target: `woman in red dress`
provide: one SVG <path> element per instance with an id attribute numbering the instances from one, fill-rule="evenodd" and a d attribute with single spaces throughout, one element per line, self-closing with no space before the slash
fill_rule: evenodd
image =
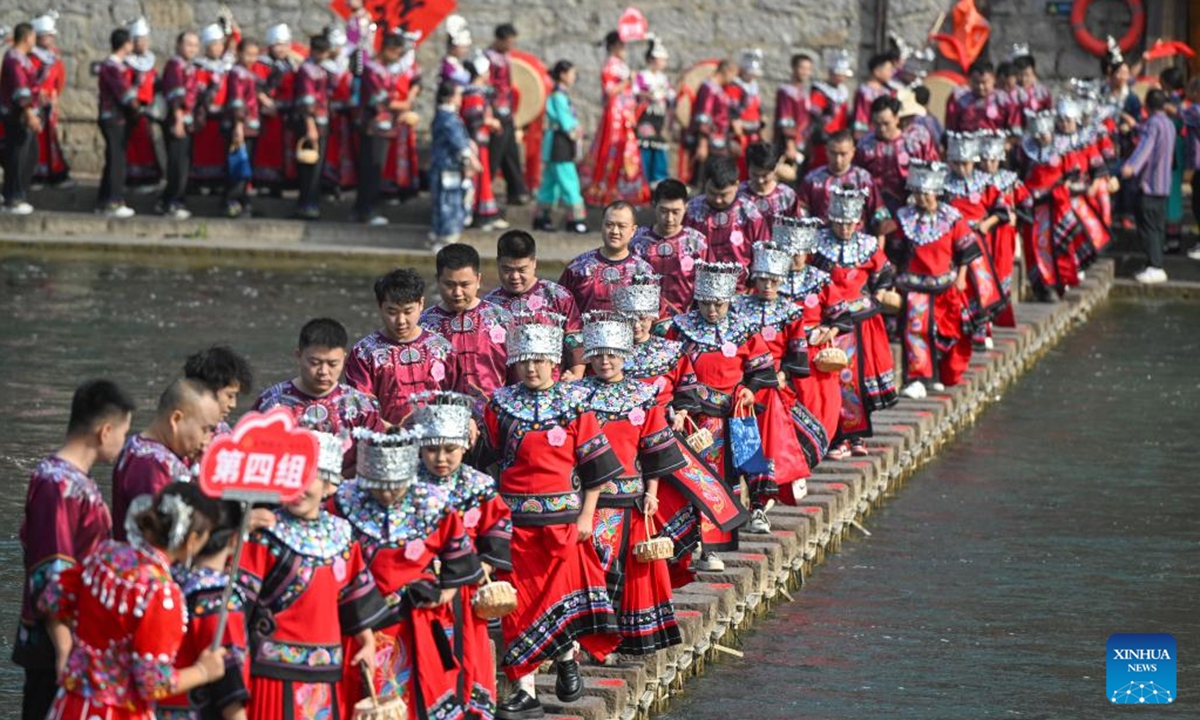
<path id="1" fill-rule="evenodd" d="M 489 475 L 463 464 L 464 455 L 471 444 L 473 397 L 453 392 L 420 393 L 412 398 L 416 408 L 410 420 L 420 433 L 422 467 L 418 470 L 418 480 L 447 490 L 451 507 L 458 514 L 488 577 L 494 577 L 496 571 L 511 572 L 512 517 L 510 509 L 498 492 L 496 481 Z M 434 610 L 420 610 L 417 614 L 436 613 L 451 638 L 462 638 L 462 643 L 453 643 L 454 666 L 447 670 L 445 665 L 421 664 L 417 671 L 422 675 L 429 673 L 446 675 L 450 686 L 459 688 L 466 713 L 479 719 L 493 717 L 496 709 L 496 668 L 486 621 L 471 610 L 479 586 L 467 583 L 450 603 Z"/>
<path id="2" fill-rule="evenodd" d="M 602 662 L 619 644 L 617 620 L 606 587 L 604 571 L 591 541 L 600 487 L 621 474 L 622 466 L 592 412 L 587 409 L 584 390 L 573 384 L 555 383 L 552 370 L 560 364 L 564 337 L 561 317 L 545 313 L 517 315 L 507 333 L 508 364 L 516 366 L 520 384 L 498 388 L 484 411 L 484 439 L 500 466 L 499 490 L 513 513 L 512 572 L 500 576 L 515 586 L 518 602 L 517 610 L 501 619 L 506 650 L 502 662 L 506 676 L 517 683 L 517 692 L 497 707 L 497 718 L 539 717 L 542 708 L 536 697 L 534 673 L 543 662 L 556 659 L 556 695 L 561 702 L 572 702 L 583 694 L 576 655 L 577 643 Z"/>
<path id="3" fill-rule="evenodd" d="M 49 713 L 48 720 L 75 720 L 79 718 L 106 720 L 154 720 L 156 703 L 164 698 L 221 680 L 226 671 L 226 650 L 203 650 L 191 666 L 178 670 L 174 664 L 186 631 L 187 615 L 183 596 L 169 573 L 173 563 L 188 563 L 208 540 L 211 528 L 219 521 L 220 509 L 218 502 L 204 496 L 195 484 L 170 484 L 156 496 L 142 495 L 131 504 L 128 525 L 129 543 L 106 541 L 81 564 L 67 568 L 39 599 L 39 608 L 49 619 L 48 630 L 53 642 L 62 685 Z"/>
<path id="4" fill-rule="evenodd" d="M 803 309 L 802 321 L 808 347 L 809 373 L 791 376 L 791 387 L 802 406 L 817 423 L 797 423 L 802 449 L 810 467 L 815 467 L 825 456 L 838 429 L 842 404 L 840 381 L 837 373 L 820 369 L 815 362 L 816 355 L 842 332 L 850 332 L 854 327 L 845 317 L 834 312 L 832 277 L 828 273 L 809 264 L 808 257 L 815 247 L 822 220 L 814 218 L 793 219 L 777 218 L 774 233 L 775 242 L 789 247 L 792 254 L 790 269 L 778 292 Z"/>
<path id="5" fill-rule="evenodd" d="M 328 83 L 330 90 L 330 126 L 325 160 L 322 167 L 322 192 L 340 195 L 341 191 L 356 187 L 356 171 L 355 162 L 358 152 L 353 102 L 353 91 L 356 78 L 350 68 L 350 58 L 346 51 L 346 32 L 340 28 L 329 28 L 326 34 L 330 41 L 332 53 L 330 58 L 321 63 L 329 76 Z"/>
<path id="6" fill-rule="evenodd" d="M 997 131 L 980 133 L 980 169 L 999 193 L 1004 203 L 1010 210 L 1008 221 L 999 223 L 985 238 L 986 249 L 992 260 L 1003 295 L 1010 300 L 1012 293 L 1012 277 L 1015 265 L 1017 235 L 1016 224 L 1018 215 L 1028 216 L 1031 206 L 1031 195 L 1018 174 L 1001 166 L 1007 157 L 1006 135 Z M 996 323 L 1002 327 L 1016 327 L 1011 302 L 1007 302 L 997 313 Z M 989 348 L 991 343 L 989 327 Z"/>
<path id="7" fill-rule="evenodd" d="M 614 30 L 605 37 L 607 57 L 601 75 L 603 115 L 589 154 L 588 161 L 580 174 L 586 189 L 584 194 L 587 204 L 603 207 L 616 200 L 624 200 L 637 205 L 646 203 L 649 198 L 649 189 L 643 172 L 636 132 L 636 118 L 637 104 L 633 90 L 631 70 L 625 60 L 626 46 Z"/>
<path id="8" fill-rule="evenodd" d="M 1072 183 L 1077 183 L 1083 168 L 1077 155 L 1072 153 L 1067 137 L 1055 134 L 1056 116 L 1051 110 L 1037 113 L 1026 112 L 1026 134 L 1018 148 L 1019 170 L 1034 200 L 1030 220 L 1021 223 L 1023 246 L 1031 287 L 1036 297 L 1042 300 L 1050 300 L 1078 284 L 1078 263 L 1072 250 L 1082 226 L 1072 207 Z"/>
<path id="9" fill-rule="evenodd" d="M 397 135 L 390 141 L 384 167 L 384 193 L 403 202 L 417 195 L 420 189 L 420 168 L 417 147 L 417 128 L 418 116 L 413 110 L 421 90 L 420 68 L 416 57 L 415 34 L 405 33 L 405 50 L 396 63 L 387 68 L 394 81 L 392 95 L 393 108 L 397 118 Z"/>
<path id="10" fill-rule="evenodd" d="M 195 61 L 197 66 L 196 77 L 198 96 L 196 108 L 195 132 L 193 137 L 190 179 L 192 184 L 213 189 L 223 188 L 227 161 L 227 147 L 221 128 L 222 113 L 225 105 L 226 77 L 233 65 L 233 56 L 227 52 L 225 31 L 215 23 L 207 26 L 201 32 L 200 39 L 204 55 Z"/>
<path id="11" fill-rule="evenodd" d="M 162 171 L 156 152 L 153 131 L 154 119 L 142 112 L 130 125 L 126 150 L 127 172 L 127 185 L 131 187 L 158 185 L 162 178 Z M 129 25 L 130 36 L 133 41 L 133 51 L 127 55 L 125 61 L 133 73 L 131 86 L 136 89 L 138 106 L 148 109 L 153 107 L 157 80 L 156 56 L 150 48 L 150 28 L 145 18 L 139 18 Z"/>
<path id="12" fill-rule="evenodd" d="M 882 243 L 876 237 L 861 232 L 863 209 L 868 195 L 866 191 L 847 188 L 833 188 L 827 215 L 830 228 L 820 230 L 810 261 L 816 268 L 830 274 L 833 286 L 831 311 L 853 322 L 854 331 L 839 334 L 833 342 L 846 353 L 850 365 L 839 373 L 842 390 L 842 408 L 838 432 L 832 444 L 831 456 L 843 458 L 851 454 L 865 457 L 868 453 L 864 439 L 872 435 L 870 413 L 893 406 L 898 400 L 892 356 L 878 296 L 893 285 L 895 270 L 886 257 Z"/>
<path id="13" fill-rule="evenodd" d="M 680 341 L 695 370 L 698 386 L 699 409 L 692 419 L 697 426 L 708 430 L 715 441 L 701 455 L 703 460 L 720 474 L 728 489 L 735 494 L 739 476 L 729 449 L 729 420 L 736 413 L 748 413 L 755 403 L 754 392 L 778 385 L 771 350 L 749 322 L 730 313 L 731 302 L 736 295 L 737 285 L 744 268 L 741 264 L 698 262 L 694 295 L 696 308 L 671 320 L 667 330 L 668 339 Z M 702 571 L 721 571 L 725 566 L 715 552 L 737 549 L 736 530 L 725 531 L 706 520 L 702 520 L 703 551 L 696 568 Z M 746 477 L 754 509 L 761 509 L 778 491 L 772 472 Z"/>
<path id="14" fill-rule="evenodd" d="M 252 533 L 245 545 L 236 578 L 246 604 L 246 619 L 250 632 L 251 685 L 248 717 L 258 720 L 290 720 L 294 718 L 331 718 L 346 711 L 340 690 L 346 666 L 357 668 L 362 661 L 373 667 L 375 656 L 373 627 L 387 616 L 388 611 L 354 537 L 351 523 L 324 510 L 325 500 L 341 476 L 345 450 L 343 438 L 327 433 L 317 433 L 321 446 L 317 475 L 301 497 L 274 510 L 274 525 Z M 348 657 L 342 640 L 351 636 L 359 642 L 357 652 Z"/>
<path id="15" fill-rule="evenodd" d="M 658 399 L 657 387 L 624 376 L 622 363 L 633 351 L 633 331 L 629 317 L 615 312 L 597 311 L 585 315 L 583 329 L 584 357 L 594 373 L 579 382 L 587 396 L 587 406 L 595 415 L 624 468 L 622 473 L 601 486 L 592 540 L 606 573 L 609 592 L 616 609 L 621 641 L 617 651 L 631 655 L 647 655 L 682 642 L 671 599 L 671 582 L 666 560 L 644 562 L 634 557 L 634 545 L 649 538 L 647 519 L 658 512 L 660 479 L 688 465 Z"/>
<path id="16" fill-rule="evenodd" d="M 684 343 L 653 335 L 653 328 L 659 317 L 661 305 L 661 279 L 657 274 L 634 275 L 629 284 L 616 289 L 613 296 L 614 309 L 632 317 L 633 347 L 622 363 L 624 376 L 654 386 L 658 402 L 674 432 L 681 434 L 688 430 L 688 416 L 700 411 L 699 386 L 689 357 L 684 351 Z M 655 514 L 655 522 L 662 536 L 670 538 L 675 546 L 675 553 L 669 564 L 673 589 L 694 581 L 694 574 L 690 568 L 691 553 L 701 542 L 700 516 L 726 532 L 745 523 L 745 511 L 714 470 L 706 464 L 685 444 L 679 444 L 687 465 L 664 477 L 658 488 L 658 508 Z"/>
<path id="17" fill-rule="evenodd" d="M 418 481 L 418 434 L 408 431 L 384 435 L 361 429 L 357 434 L 357 477 L 338 488 L 330 505 L 334 513 L 348 521 L 354 539 L 387 607 L 385 613 L 373 622 L 373 682 L 380 696 L 401 696 L 415 717 L 461 717 L 462 703 L 457 695 L 453 675 L 438 671 L 446 664 L 440 653 L 439 640 L 447 634 L 439 612 L 422 612 L 444 606 L 459 595 L 459 587 L 478 582 L 483 574 L 447 488 Z M 359 667 L 345 667 L 340 717 L 352 718 L 354 703 L 364 695 Z M 347 655 L 354 648 L 354 640 L 346 640 Z M 435 560 L 441 568 L 434 572 Z"/>

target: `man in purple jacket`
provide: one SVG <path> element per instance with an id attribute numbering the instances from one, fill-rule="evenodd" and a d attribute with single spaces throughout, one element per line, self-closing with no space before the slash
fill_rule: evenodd
<path id="1" fill-rule="evenodd" d="M 1167 197 L 1170 193 L 1171 171 L 1176 134 L 1173 124 L 1164 111 L 1167 97 L 1163 90 L 1154 89 L 1147 94 L 1146 105 L 1149 117 L 1142 125 L 1136 149 L 1123 165 L 1120 172 L 1122 178 L 1130 179 L 1136 176 L 1140 178 L 1139 186 L 1142 194 L 1136 213 L 1137 232 L 1147 255 L 1148 266 L 1135 277 L 1142 284 L 1153 284 L 1165 282 L 1167 278 L 1163 265 Z"/>

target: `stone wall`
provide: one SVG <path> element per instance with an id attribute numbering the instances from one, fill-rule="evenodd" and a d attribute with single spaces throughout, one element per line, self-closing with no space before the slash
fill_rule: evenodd
<path id="1" fill-rule="evenodd" d="M 871 49 L 877 0 L 749 0 L 743 4 L 721 0 L 637 0 L 651 27 L 672 51 L 672 67 L 678 71 L 699 60 L 724 54 L 734 58 L 741 49 L 757 45 L 766 51 L 766 86 L 771 87 L 787 78 L 787 58 L 795 51 L 837 47 L 859 48 L 861 66 Z M 177 32 L 213 21 L 221 5 L 214 0 L 59 0 L 59 44 L 67 58 L 69 86 L 63 98 L 65 145 L 75 169 L 95 173 L 100 158 L 98 136 L 93 121 L 96 112 L 95 83 L 87 67 L 107 53 L 108 34 L 113 27 L 143 14 L 152 22 L 154 48 L 164 63 Z M 580 81 L 574 93 L 585 127 L 591 127 L 597 118 L 600 92 L 597 78 L 604 55 L 599 42 L 630 0 L 460 0 L 459 11 L 470 21 L 477 43 L 486 43 L 495 24 L 511 20 L 520 28 L 520 46 L 542 57 L 548 65 L 561 58 L 572 59 L 580 69 Z M 992 56 L 1001 57 L 1012 41 L 1030 41 L 1045 75 L 1094 74 L 1097 63 L 1073 42 L 1066 18 L 1046 17 L 1044 0 L 978 0 L 981 9 L 989 5 L 994 27 Z M 228 3 L 246 33 L 258 35 L 272 22 L 287 21 L 298 38 L 315 32 L 335 18 L 323 0 L 235 0 Z M 891 0 L 888 4 L 888 26 L 912 44 L 921 40 L 940 11 L 950 9 L 952 0 Z M 1121 0 L 1098 0 L 1090 18 L 1094 33 L 1110 29 L 1119 34 L 1124 16 Z M 45 0 L 10 0 L 0 12 L 0 23 L 13 24 L 45 10 Z M 419 57 L 428 74 L 437 66 L 443 43 L 440 35 L 423 45 Z M 641 45 L 630 53 L 635 68 L 641 64 Z M 748 9 L 735 14 L 728 11 L 737 5 Z"/>

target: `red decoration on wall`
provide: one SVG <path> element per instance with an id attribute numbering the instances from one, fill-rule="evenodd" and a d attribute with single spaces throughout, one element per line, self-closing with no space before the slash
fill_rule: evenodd
<path id="1" fill-rule="evenodd" d="M 376 38 L 378 43 L 388 33 L 400 28 L 406 32 L 418 31 L 422 34 L 419 43 L 430 37 L 439 24 L 449 15 L 455 11 L 457 4 L 454 0 L 364 0 L 364 6 L 377 26 Z M 329 6 L 331 10 L 343 19 L 350 17 L 352 11 L 347 0 L 332 0 Z"/>

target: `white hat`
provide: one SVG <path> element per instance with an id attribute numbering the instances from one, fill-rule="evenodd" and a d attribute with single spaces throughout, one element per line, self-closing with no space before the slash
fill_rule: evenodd
<path id="1" fill-rule="evenodd" d="M 1054 111 L 1048 110 L 1036 112 L 1026 108 L 1025 113 L 1026 124 L 1025 125 L 1027 133 L 1034 136 L 1041 135 L 1051 135 L 1054 133 L 1055 121 L 1055 115 Z"/>
<path id="2" fill-rule="evenodd" d="M 289 28 L 286 23 L 279 23 L 269 27 L 265 32 L 264 38 L 267 45 L 288 44 L 292 42 L 292 36 Z"/>
<path id="3" fill-rule="evenodd" d="M 845 77 L 852 77 L 854 74 L 853 66 L 849 52 L 844 49 L 837 49 L 826 55 L 826 63 L 830 73 L 839 75 Z"/>
<path id="4" fill-rule="evenodd" d="M 755 77 L 760 77 L 763 73 L 763 68 L 764 52 L 758 48 L 754 48 L 743 52 L 740 59 L 740 66 L 741 70 Z"/>
<path id="5" fill-rule="evenodd" d="M 419 460 L 419 442 L 424 430 L 418 426 L 396 433 L 379 434 L 366 428 L 359 428 L 354 431 L 354 436 L 357 441 L 356 482 L 359 487 L 366 489 L 392 489 L 405 486 L 416 477 Z"/>
<path id="6" fill-rule="evenodd" d="M 900 101 L 901 105 L 898 115 L 899 119 L 912 116 L 923 116 L 927 115 L 927 109 L 917 101 L 915 93 L 910 89 L 905 87 L 896 91 L 896 98 Z"/>
<path id="7" fill-rule="evenodd" d="M 465 448 L 470 446 L 470 424 L 475 400 L 468 395 L 447 391 L 419 393 L 410 397 L 414 407 L 411 423 L 422 429 L 418 443 L 421 447 L 449 444 L 458 445 Z"/>
<path id="8" fill-rule="evenodd" d="M 327 30 L 326 35 L 330 43 L 333 48 L 339 48 L 343 47 L 347 44 L 348 40 L 345 30 L 340 27 L 332 27 Z"/>
<path id="9" fill-rule="evenodd" d="M 980 158 L 984 160 L 1003 160 L 1007 155 L 1007 135 L 1003 132 L 995 130 L 986 130 L 978 132 L 979 142 Z"/>
<path id="10" fill-rule="evenodd" d="M 44 14 L 33 19 L 31 23 L 33 30 L 37 36 L 52 35 L 57 35 L 56 21 L 58 17 L 58 12 L 51 10 Z"/>
<path id="11" fill-rule="evenodd" d="M 128 27 L 131 39 L 135 39 L 149 36 L 151 29 L 147 20 L 143 17 L 139 17 L 130 23 Z"/>
<path id="12" fill-rule="evenodd" d="M 466 61 L 474 72 L 476 77 L 482 77 L 487 75 L 490 69 L 490 62 L 485 53 L 481 52 L 477 52 Z"/>
<path id="13" fill-rule="evenodd" d="M 1057 116 L 1061 119 L 1067 119 L 1077 121 L 1081 121 L 1083 114 L 1083 106 L 1077 99 L 1068 95 L 1061 95 L 1058 100 L 1055 108 Z"/>
<path id="14" fill-rule="evenodd" d="M 347 437 L 331 433 L 316 430 L 312 430 L 318 441 L 319 450 L 317 468 L 318 476 L 323 480 L 340 485 L 345 452 L 349 445 Z"/>
<path id="15" fill-rule="evenodd" d="M 206 47 L 215 43 L 223 41 L 226 37 L 223 28 L 218 23 L 213 23 L 204 27 L 200 34 L 200 40 L 202 47 Z"/>
<path id="16" fill-rule="evenodd" d="M 472 44 L 472 38 L 468 28 L 468 22 L 460 15 L 456 14 L 452 14 L 445 20 L 446 31 L 448 39 L 451 45 L 458 47 L 468 46 Z"/>
<path id="17" fill-rule="evenodd" d="M 650 43 L 649 56 L 655 58 L 666 59 L 670 57 L 669 52 L 666 46 L 662 41 L 651 33 L 647 33 L 647 39 Z"/>
<path id="18" fill-rule="evenodd" d="M 657 318 L 660 312 L 661 276 L 651 273 L 640 273 L 634 275 L 626 284 L 616 287 L 613 294 L 613 306 L 618 311 L 637 316 L 651 316 Z"/>

